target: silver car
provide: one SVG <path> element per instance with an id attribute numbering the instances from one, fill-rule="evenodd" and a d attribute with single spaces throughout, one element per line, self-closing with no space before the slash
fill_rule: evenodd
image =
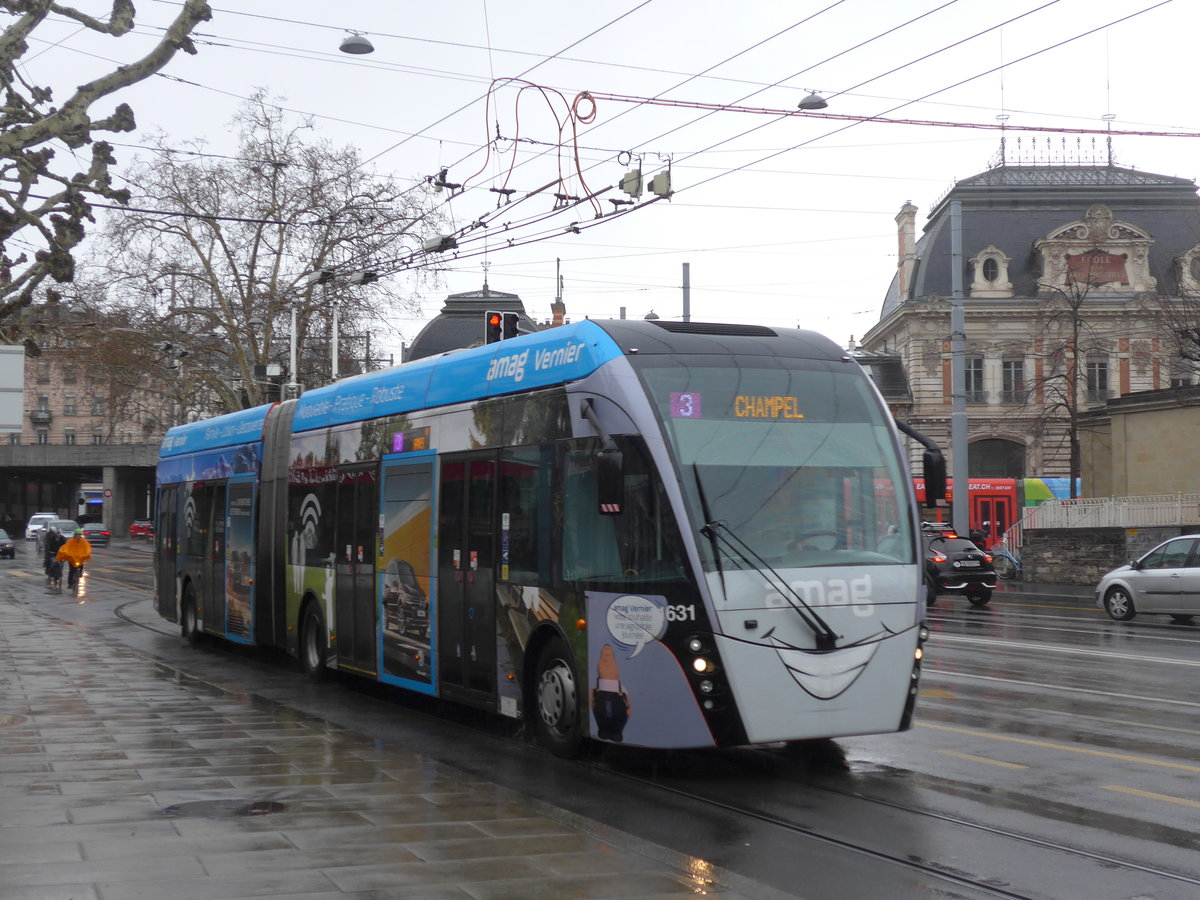
<path id="1" fill-rule="evenodd" d="M 1200 533 L 1170 538 L 1134 561 L 1111 571 L 1102 578 L 1096 588 L 1096 602 L 1113 619 L 1123 621 L 1131 619 L 1138 613 L 1167 615 L 1180 624 L 1191 624 L 1193 616 L 1200 615 Z"/>

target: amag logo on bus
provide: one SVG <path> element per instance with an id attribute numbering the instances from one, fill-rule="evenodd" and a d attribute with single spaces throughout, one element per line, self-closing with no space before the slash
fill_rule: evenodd
<path id="1" fill-rule="evenodd" d="M 540 349 L 535 351 L 533 357 L 534 371 L 540 372 L 575 363 L 580 357 L 586 345 L 580 341 L 552 349 Z M 509 378 L 518 383 L 523 380 L 531 351 L 527 349 L 522 352 L 494 358 L 489 366 L 485 380 L 489 382 L 503 378 Z"/>

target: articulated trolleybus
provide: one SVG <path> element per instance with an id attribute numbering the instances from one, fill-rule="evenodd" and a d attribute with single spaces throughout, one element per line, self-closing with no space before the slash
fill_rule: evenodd
<path id="1" fill-rule="evenodd" d="M 545 747 L 561 755 L 573 754 L 585 738 L 656 748 L 728 746 L 894 731 L 908 728 L 917 691 L 925 609 L 913 482 L 897 427 L 863 368 L 816 333 L 751 326 L 618 320 L 581 322 L 342 380 L 291 400 L 172 428 L 165 437 L 158 470 L 156 610 L 191 640 L 203 634 L 287 650 L 314 679 L 334 669 L 528 721 Z M 945 465 L 933 448 L 925 454 L 928 477 Z"/>

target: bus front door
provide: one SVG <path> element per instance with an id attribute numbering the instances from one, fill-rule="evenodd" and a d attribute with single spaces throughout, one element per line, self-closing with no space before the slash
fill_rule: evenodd
<path id="1" fill-rule="evenodd" d="M 494 578 L 495 547 L 494 522 L 496 460 L 493 454 L 461 454 L 443 457 L 439 484 L 438 563 L 438 669 L 442 695 L 489 709 L 495 702 L 496 634 L 496 604 Z"/>

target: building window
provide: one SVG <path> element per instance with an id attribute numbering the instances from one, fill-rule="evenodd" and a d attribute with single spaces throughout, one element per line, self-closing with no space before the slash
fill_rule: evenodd
<path id="1" fill-rule="evenodd" d="M 998 279 L 1000 270 L 999 264 L 994 257 L 987 257 L 983 262 L 982 272 L 984 280 L 990 283 L 994 283 Z"/>
<path id="2" fill-rule="evenodd" d="M 36 380 L 38 384 L 46 384 L 50 382 L 50 365 L 49 360 L 37 360 L 36 367 Z"/>
<path id="3" fill-rule="evenodd" d="M 104 403 L 102 399 L 98 398 L 93 398 L 91 404 L 91 415 L 96 416 L 102 416 L 105 414 L 104 409 Z"/>
<path id="4" fill-rule="evenodd" d="M 76 445 L 76 432 L 74 428 L 69 427 L 64 429 L 64 444 L 69 445 Z"/>
<path id="5" fill-rule="evenodd" d="M 1001 401 L 1007 403 L 1023 403 L 1026 399 L 1025 383 L 1024 382 L 1025 366 L 1023 358 L 1002 361 L 1002 392 Z"/>
<path id="6" fill-rule="evenodd" d="M 977 355 L 970 355 L 965 358 L 965 376 L 964 387 L 966 402 L 971 403 L 986 403 L 986 393 L 984 389 L 984 357 Z"/>
<path id="7" fill-rule="evenodd" d="M 76 394 L 64 394 L 63 416 L 73 416 L 77 415 L 76 400 Z"/>
<path id="8" fill-rule="evenodd" d="M 1106 401 L 1109 397 L 1109 373 L 1107 360 L 1093 358 L 1089 358 L 1086 363 L 1086 401 L 1093 403 Z"/>
<path id="9" fill-rule="evenodd" d="M 91 443 L 94 445 L 99 445 L 103 443 L 103 433 L 96 432 L 91 435 Z"/>
<path id="10" fill-rule="evenodd" d="M 20 445 L 21 441 L 21 436 L 20 432 L 10 432 L 9 435 L 9 445 Z"/>
<path id="11" fill-rule="evenodd" d="M 38 395 L 37 400 L 37 410 L 40 412 L 49 412 L 49 395 Z"/>
<path id="12" fill-rule="evenodd" d="M 76 384 L 78 379 L 77 372 L 77 367 L 73 366 L 64 366 L 62 376 L 64 384 Z"/>
<path id="13" fill-rule="evenodd" d="M 47 429 L 39 429 L 36 433 L 36 442 L 40 445 L 44 445 L 49 443 L 49 434 Z"/>

